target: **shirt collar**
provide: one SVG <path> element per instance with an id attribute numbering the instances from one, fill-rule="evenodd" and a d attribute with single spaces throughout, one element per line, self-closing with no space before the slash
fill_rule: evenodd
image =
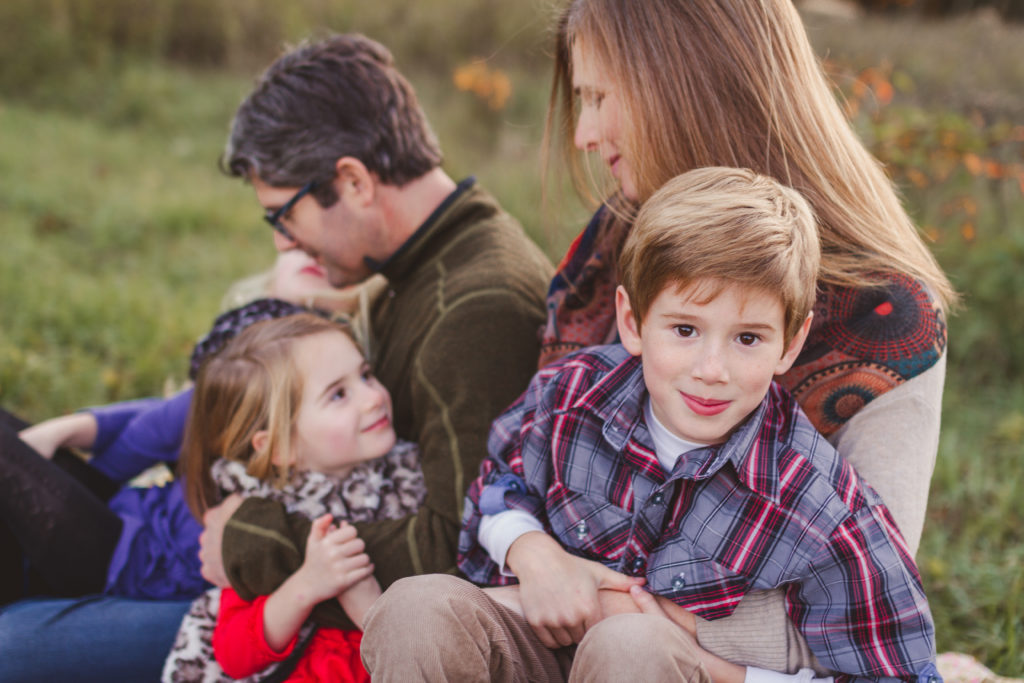
<path id="1" fill-rule="evenodd" d="M 644 384 L 640 358 L 631 355 L 619 344 L 590 349 L 594 353 L 599 354 L 613 368 L 600 378 L 574 402 L 573 407 L 592 411 L 604 424 L 602 432 L 605 439 L 617 452 L 622 450 L 638 425 L 642 423 L 643 400 L 647 392 Z M 653 453 L 653 445 L 645 426 L 643 445 L 649 447 Z"/>
<path id="2" fill-rule="evenodd" d="M 403 272 L 420 261 L 422 253 L 431 240 L 426 237 L 436 231 L 435 228 L 445 224 L 443 218 L 476 183 L 475 177 L 471 176 L 458 183 L 456 187 L 431 213 L 427 218 L 403 244 L 385 260 L 377 261 L 368 257 L 364 259 L 366 264 L 372 271 L 384 274 L 389 280 L 400 278 Z"/>
<path id="3" fill-rule="evenodd" d="M 753 491 L 775 503 L 779 503 L 780 475 L 778 464 L 779 445 L 777 441 L 782 415 L 777 408 L 777 386 L 773 383 L 769 391 L 753 414 L 737 429 L 727 441 L 718 448 L 719 452 L 711 462 L 710 472 L 716 471 L 728 461 L 732 464 L 740 481 Z"/>
<path id="4" fill-rule="evenodd" d="M 770 391 L 752 414 L 730 437 L 725 443 L 706 447 L 691 451 L 678 461 L 670 476 L 699 480 L 710 478 L 728 463 L 732 465 L 738 479 L 752 491 L 774 503 L 779 503 L 780 475 L 778 468 L 778 457 L 779 445 L 777 441 L 779 422 Z"/>
<path id="5" fill-rule="evenodd" d="M 701 480 L 713 476 L 727 463 L 731 463 L 741 481 L 754 492 L 774 502 L 779 503 L 778 436 L 789 411 L 779 409 L 780 402 L 785 400 L 778 385 L 773 382 L 768 393 L 751 416 L 736 430 L 724 444 L 697 449 L 678 461 L 670 476 Z M 602 434 L 606 442 L 618 452 L 624 452 L 631 438 L 649 451 L 655 461 L 653 441 L 642 417 L 644 401 L 647 395 L 640 359 L 630 355 L 620 344 L 591 349 L 614 367 L 600 378 L 573 403 L 573 408 L 589 410 L 603 422 Z"/>

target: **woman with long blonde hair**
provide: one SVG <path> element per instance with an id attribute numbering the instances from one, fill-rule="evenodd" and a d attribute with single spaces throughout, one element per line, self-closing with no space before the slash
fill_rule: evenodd
<path id="1" fill-rule="evenodd" d="M 853 131 L 810 44 L 798 13 L 790 0 L 654 0 L 638 3 L 609 0 L 572 0 L 560 15 L 556 32 L 555 71 L 546 131 L 548 160 L 565 157 L 578 190 L 591 197 L 596 189 L 605 200 L 563 261 L 551 284 L 542 365 L 578 348 L 615 339 L 614 313 L 610 295 L 616 284 L 616 259 L 637 207 L 668 179 L 695 167 L 723 165 L 751 168 L 797 189 L 809 201 L 818 219 L 822 256 L 814 323 L 803 353 L 782 380 L 817 427 L 883 497 L 913 554 L 919 545 L 938 443 L 946 341 L 945 315 L 958 297 L 901 203 L 893 183 Z M 751 595 L 729 620 L 695 622 L 698 643 L 730 659 L 790 672 L 807 662 L 786 617 L 781 595 Z M 605 175 L 585 164 L 576 150 L 600 157 Z"/>

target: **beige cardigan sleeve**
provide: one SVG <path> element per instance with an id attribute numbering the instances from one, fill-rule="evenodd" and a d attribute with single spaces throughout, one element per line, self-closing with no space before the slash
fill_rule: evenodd
<path id="1" fill-rule="evenodd" d="M 916 555 L 922 535 L 931 479 L 936 460 L 939 439 L 942 396 L 947 358 L 944 354 L 934 366 L 869 403 L 861 410 L 830 439 L 841 455 L 848 459 L 858 472 L 879 494 L 892 514 L 905 539 L 912 554 Z"/>
<path id="2" fill-rule="evenodd" d="M 836 449 L 854 465 L 858 472 L 882 497 L 903 534 L 911 553 L 916 554 L 922 534 L 930 482 L 937 454 L 946 359 L 945 353 L 934 366 L 869 403 L 829 439 Z M 697 638 L 702 647 L 734 663 L 789 673 L 809 666 L 825 674 L 786 613 L 782 590 L 750 592 L 730 617 L 713 621 L 697 618 Z"/>

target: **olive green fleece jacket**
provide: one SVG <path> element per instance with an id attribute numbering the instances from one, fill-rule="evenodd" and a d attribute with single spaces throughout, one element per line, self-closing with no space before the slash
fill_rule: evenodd
<path id="1" fill-rule="evenodd" d="M 491 423 L 526 387 L 536 368 L 539 351 L 539 331 L 545 319 L 544 298 L 553 267 L 513 218 L 470 178 L 461 184 L 379 271 L 388 278 L 388 287 L 372 306 L 370 326 L 374 347 L 371 362 L 379 379 L 391 392 L 397 434 L 419 445 L 427 495 L 420 512 L 410 517 L 356 525 L 383 589 L 399 578 L 424 573 L 453 573 L 465 491 L 478 473 Z M 297 515 L 288 516 L 278 503 L 248 498 L 227 523 L 223 539 L 223 557 L 230 582 L 244 599 L 271 592 L 301 565 L 310 522 Z M 333 600 L 318 607 L 315 615 L 322 623 L 351 628 Z"/>

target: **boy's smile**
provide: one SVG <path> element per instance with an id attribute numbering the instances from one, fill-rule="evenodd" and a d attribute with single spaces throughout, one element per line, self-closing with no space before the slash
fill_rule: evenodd
<path id="1" fill-rule="evenodd" d="M 785 324 L 782 302 L 772 293 L 728 283 L 712 300 L 706 300 L 715 283 L 699 281 L 681 293 L 671 284 L 655 298 L 645 316 L 642 327 L 638 329 L 625 290 L 620 287 L 617 293 L 620 335 L 623 344 L 631 353 L 642 357 L 644 377 L 655 417 L 678 437 L 695 443 L 714 444 L 723 442 L 760 404 L 775 375 L 785 372 L 796 358 L 809 327 L 806 323 L 787 348 L 784 337 Z"/>

